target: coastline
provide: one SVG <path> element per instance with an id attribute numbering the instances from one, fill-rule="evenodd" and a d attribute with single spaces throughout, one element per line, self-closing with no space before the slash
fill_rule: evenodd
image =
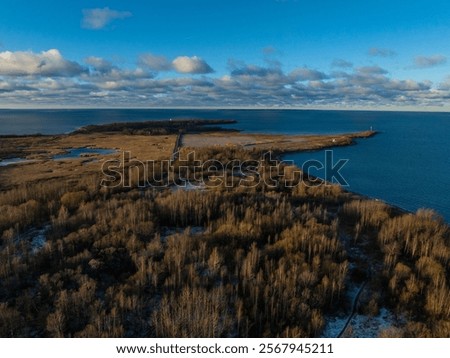
<path id="1" fill-rule="evenodd" d="M 124 128 L 117 132 L 81 133 L 58 136 L 9 138 L 2 141 L 2 155 L 12 148 L 37 161 L 0 167 L 1 192 L 0 197 L 0 226 L 7 249 L 0 252 L 5 258 L 11 258 L 10 252 L 17 256 L 3 272 L 12 283 L 17 271 L 28 278 L 23 290 L 8 289 L 6 299 L 21 310 L 20 301 L 25 292 L 38 292 L 42 285 L 47 289 L 47 277 L 60 281 L 61 274 L 68 273 L 77 280 L 70 287 L 61 285 L 54 295 L 35 296 L 41 321 L 34 319 L 33 336 L 53 334 L 47 327 L 56 310 L 61 309 L 58 299 L 60 292 L 72 296 L 75 307 L 118 309 L 121 330 L 102 334 L 122 336 L 162 336 L 209 336 L 211 332 L 198 325 L 198 320 L 186 319 L 187 332 L 165 330 L 167 319 L 176 327 L 186 307 L 198 307 L 199 297 L 209 309 L 193 313 L 218 327 L 224 318 L 229 323 L 220 334 L 227 337 L 318 336 L 374 337 L 392 334 L 388 329 L 404 329 L 404 335 L 419 335 L 421 331 L 410 333 L 403 317 L 409 305 L 394 306 L 405 297 L 387 284 L 396 276 L 397 262 L 412 271 L 417 267 L 416 256 L 409 254 L 407 238 L 420 241 L 423 235 L 439 241 L 430 248 L 419 246 L 420 255 L 440 260 L 450 229 L 427 212 L 408 215 L 391 205 L 333 185 L 314 185 L 312 177 L 295 174 L 298 169 L 261 155 L 272 149 L 278 159 L 288 152 L 353 144 L 355 138 L 369 138 L 377 133 L 368 132 L 315 136 L 250 135 L 233 132 L 145 134 L 140 127 L 135 134 Z M 133 302 L 138 302 L 139 318 L 143 309 L 154 313 L 138 332 L 135 328 L 138 317 L 129 320 L 128 309 L 98 293 L 114 291 L 126 298 L 129 286 L 133 288 Z M 97 336 L 99 332 L 90 330 L 96 310 L 81 320 L 76 312 L 67 310 L 65 314 L 78 325 L 63 327 L 65 335 Z M 75 147 L 96 150 L 87 155 L 61 160 L 54 159 L 60 152 L 71 155 Z M 92 288 L 92 301 L 78 303 L 79 292 L 87 281 Z M 186 179 L 209 184 L 222 177 L 220 184 L 210 188 L 182 186 Z M 141 172 L 140 161 L 156 158 L 169 165 L 152 167 Z M 174 148 L 181 152 L 195 149 L 197 161 L 173 155 Z M 159 184 L 164 177 L 179 185 L 179 190 Z M 201 166 L 200 177 L 195 176 L 198 161 L 205 163 L 213 159 L 213 166 Z M 116 169 L 101 171 L 107 159 L 116 164 Z M 233 163 L 256 163 L 257 170 L 243 164 L 237 172 Z M 127 151 L 132 161 L 120 161 L 120 156 Z M 401 248 L 398 255 L 391 255 L 393 245 Z M 262 303 L 273 310 L 254 310 Z M 117 150 L 111 152 L 99 149 L 110 146 Z M 257 183 L 246 180 L 252 172 Z M 186 147 L 185 139 L 198 147 Z M 415 310 L 427 313 L 427 305 Z M 437 326 L 430 319 L 429 330 Z M 113 179 L 101 185 L 108 176 Z M 74 269 L 81 274 L 71 275 Z"/>
<path id="2" fill-rule="evenodd" d="M 53 135 L 8 135 L 0 136 L 4 140 L 0 149 L 0 160 L 11 159 L 23 159 L 23 164 L 10 165 L 11 173 L 5 173 L 5 165 L 0 176 L 0 180 L 6 188 L 15 183 L 4 180 L 8 177 L 18 177 L 33 180 L 36 175 L 41 180 L 70 177 L 71 173 L 70 166 L 80 167 L 77 160 L 65 162 L 63 166 L 59 165 L 55 167 L 51 158 L 55 155 L 61 155 L 71 148 L 100 148 L 111 149 L 117 152 L 106 157 L 110 159 L 117 158 L 117 153 L 123 151 L 131 150 L 133 157 L 140 160 L 159 159 L 169 156 L 169 152 L 174 146 L 170 143 L 176 140 L 175 134 L 182 133 L 183 137 L 181 145 L 182 149 L 190 148 L 194 149 L 208 147 L 221 148 L 228 148 L 232 147 L 262 152 L 271 150 L 279 160 L 283 159 L 284 155 L 302 152 L 312 152 L 337 147 L 355 145 L 355 139 L 367 139 L 377 135 L 378 131 L 364 131 L 351 133 L 308 135 L 288 135 L 253 133 L 243 133 L 237 129 L 217 127 L 220 125 L 237 123 L 235 120 L 217 120 L 188 119 L 172 121 L 124 122 L 101 125 L 87 125 L 67 134 Z M 357 192 L 349 191 L 360 198 L 379 201 L 391 206 L 394 210 L 404 213 L 412 213 L 412 211 L 405 209 L 379 197 L 373 197 Z M 85 160 L 81 172 L 95 170 L 94 166 Z M 156 138 L 166 138 L 166 144 L 160 144 L 161 140 Z M 17 148 L 27 148 L 27 150 L 17 150 Z M 94 158 L 91 162 L 95 162 L 99 159 Z"/>

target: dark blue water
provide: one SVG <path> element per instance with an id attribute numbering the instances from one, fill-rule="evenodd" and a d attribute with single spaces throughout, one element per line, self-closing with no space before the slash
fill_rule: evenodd
<path id="1" fill-rule="evenodd" d="M 340 133 L 366 130 L 372 127 L 381 133 L 367 140 L 359 140 L 356 146 L 334 148 L 334 160 L 344 158 L 350 160 L 340 172 L 350 185 L 349 189 L 370 196 L 378 198 L 412 211 L 422 207 L 429 207 L 436 210 L 450 223 L 450 152 L 449 148 L 450 128 L 450 113 L 386 112 L 347 111 L 271 110 L 122 110 L 0 110 L 0 134 L 23 134 L 38 133 L 51 134 L 68 132 L 85 125 L 125 121 L 131 121 L 197 118 L 236 119 L 238 123 L 231 126 L 249 132 L 295 134 L 328 133 Z M 289 154 L 285 159 L 291 159 L 300 165 L 306 160 L 312 158 L 324 161 L 323 152 Z"/>
<path id="2" fill-rule="evenodd" d="M 157 110 L 135 109 L 106 109 L 96 110 L 88 109 L 66 110 L 4 110 L 0 109 L 0 135 L 9 134 L 54 134 L 67 133 L 86 125 L 93 124 L 103 124 L 115 122 L 127 122 L 153 120 L 167 120 L 171 118 L 176 119 L 201 118 L 209 119 L 214 118 L 218 119 L 231 118 L 235 114 L 212 110 Z"/>

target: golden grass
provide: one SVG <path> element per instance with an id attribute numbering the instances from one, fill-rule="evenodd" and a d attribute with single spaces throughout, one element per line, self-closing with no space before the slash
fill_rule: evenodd
<path id="1" fill-rule="evenodd" d="M 0 140 L 0 159 L 16 157 L 32 160 L 30 162 L 0 167 L 0 185 L 6 187 L 36 180 L 63 179 L 77 179 L 86 173 L 100 172 L 102 163 L 105 159 L 119 159 L 124 151 L 130 152 L 130 159 L 134 158 L 142 161 L 153 160 L 169 159 L 175 144 L 176 135 L 137 135 L 118 133 L 76 133 L 78 134 L 43 136 L 5 137 Z M 242 148 L 248 150 L 286 152 L 314 150 L 334 146 L 348 145 L 353 143 L 353 138 L 371 136 L 375 132 L 366 132 L 336 135 L 306 135 L 298 136 L 230 133 L 224 132 L 213 132 L 197 134 L 184 134 L 182 142 L 182 146 L 187 149 L 194 148 L 217 147 L 229 147 Z M 116 149 L 115 153 L 107 155 L 91 155 L 79 158 L 55 161 L 51 159 L 54 155 L 64 153 L 69 149 L 82 147 L 109 149 Z"/>
<path id="2" fill-rule="evenodd" d="M 0 142 L 0 158 L 19 157 L 34 161 L 19 164 L 0 167 L 0 185 L 9 186 L 26 182 L 59 178 L 64 179 L 77 179 L 87 173 L 100 172 L 103 161 L 109 159 L 119 159 L 124 151 L 130 151 L 130 158 L 135 158 L 144 161 L 166 159 L 170 158 L 176 139 L 176 135 L 162 135 L 158 136 L 142 135 L 132 135 L 117 133 L 110 134 L 106 133 L 97 134 L 83 134 L 52 136 L 3 138 Z M 115 153 L 107 155 L 100 155 L 96 154 L 78 158 L 52 161 L 51 157 L 55 155 L 65 153 L 68 149 L 81 147 L 115 149 Z"/>
<path id="3" fill-rule="evenodd" d="M 182 143 L 184 147 L 191 148 L 214 147 L 239 147 L 245 149 L 262 151 L 289 152 L 315 150 L 328 147 L 349 145 L 353 143 L 353 138 L 365 138 L 376 134 L 370 131 L 346 134 L 326 135 L 276 135 L 231 133 L 220 132 L 193 134 L 184 134 Z"/>

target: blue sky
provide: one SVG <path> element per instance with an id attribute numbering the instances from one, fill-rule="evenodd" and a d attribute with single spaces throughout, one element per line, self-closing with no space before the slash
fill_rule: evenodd
<path id="1" fill-rule="evenodd" d="M 18 0 L 12 1 L 0 0 L 0 107 L 239 107 L 415 109 L 448 110 L 450 91 L 450 2 L 442 0 L 391 1 L 285 0 L 238 1 L 188 0 L 139 0 L 117 1 L 83 0 L 66 2 L 52 0 L 30 1 Z"/>

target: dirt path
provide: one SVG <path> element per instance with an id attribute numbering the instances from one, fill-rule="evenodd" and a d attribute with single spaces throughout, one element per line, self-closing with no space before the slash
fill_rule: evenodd
<path id="1" fill-rule="evenodd" d="M 177 136 L 171 158 L 172 161 L 176 161 L 178 159 L 179 153 L 180 148 L 182 144 L 182 140 L 183 132 L 180 131 Z"/>
<path id="2" fill-rule="evenodd" d="M 345 325 L 336 337 L 337 338 L 341 338 L 342 336 L 345 332 L 350 322 L 354 316 L 358 305 L 360 296 L 365 287 L 367 283 L 367 281 L 365 281 L 361 286 L 358 291 L 353 300 L 352 309 L 350 314 L 346 321 Z"/>

